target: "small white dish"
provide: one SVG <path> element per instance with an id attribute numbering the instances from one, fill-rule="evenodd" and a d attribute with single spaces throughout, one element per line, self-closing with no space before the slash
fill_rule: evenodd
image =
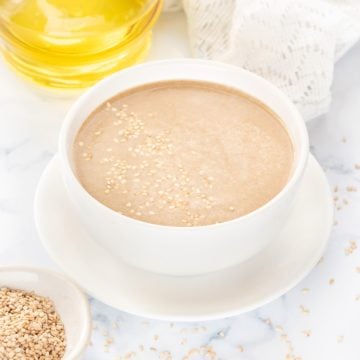
<path id="1" fill-rule="evenodd" d="M 50 298 L 53 301 L 55 308 L 64 324 L 66 336 L 66 349 L 63 360 L 72 360 L 79 359 L 88 345 L 90 339 L 91 329 L 91 318 L 88 300 L 82 291 L 70 280 L 66 277 L 51 270 L 31 267 L 19 266 L 2 266 L 0 269 L 0 288 L 5 287 L 29 291 L 34 291 L 36 294 Z"/>
<path id="2" fill-rule="evenodd" d="M 252 310 L 284 294 L 304 278 L 316 264 L 323 252 L 329 236 L 333 220 L 332 196 L 325 175 L 315 159 L 311 156 L 304 177 L 288 220 L 280 236 L 254 257 L 236 266 L 227 269 L 198 276 L 171 276 L 152 273 L 130 266 L 94 241 L 79 222 L 62 180 L 59 161 L 56 157 L 51 161 L 40 180 L 35 201 L 35 214 L 37 227 L 45 247 L 51 256 L 65 272 L 79 283 L 91 294 L 103 302 L 120 310 L 146 317 L 176 321 L 197 321 L 228 317 Z"/>

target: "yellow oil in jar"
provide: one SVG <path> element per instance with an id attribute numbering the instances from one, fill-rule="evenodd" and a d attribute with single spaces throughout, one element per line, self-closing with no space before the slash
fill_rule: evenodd
<path id="1" fill-rule="evenodd" d="M 1 46 L 6 60 L 19 72 L 41 84 L 53 87 L 72 88 L 85 87 L 91 85 L 108 74 L 133 64 L 143 58 L 146 54 L 150 44 L 152 26 L 159 15 L 162 0 L 0 0 L 0 26 Z"/>

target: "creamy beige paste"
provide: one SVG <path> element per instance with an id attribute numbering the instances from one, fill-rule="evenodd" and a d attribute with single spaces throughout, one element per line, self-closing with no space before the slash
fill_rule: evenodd
<path id="1" fill-rule="evenodd" d="M 175 226 L 195 226 L 223 222 L 249 213 L 272 199 L 284 186 L 288 180 L 294 157 L 292 143 L 288 134 L 278 117 L 264 105 L 244 94 L 232 89 L 203 82 L 173 81 L 152 84 L 121 93 L 96 109 L 83 124 L 75 140 L 73 154 L 77 176 L 84 187 L 92 196 L 108 207 L 127 216 L 151 223 Z"/>

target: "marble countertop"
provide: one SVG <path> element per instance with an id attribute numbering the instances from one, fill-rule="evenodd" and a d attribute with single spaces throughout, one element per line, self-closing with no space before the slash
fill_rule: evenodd
<path id="1" fill-rule="evenodd" d="M 173 323 L 148 320 L 115 310 L 91 298 L 94 327 L 92 342 L 85 355 L 84 360 L 133 359 L 140 360 L 203 360 L 207 359 L 220 360 L 358 360 L 360 356 L 360 252 L 357 248 L 360 244 L 360 46 L 358 43 L 336 66 L 333 87 L 333 100 L 328 114 L 308 124 L 312 152 L 325 170 L 329 181 L 333 189 L 336 208 L 334 228 L 323 259 L 307 278 L 287 294 L 263 307 L 243 315 L 227 319 L 200 323 Z M 77 96 L 61 97 L 35 89 L 11 72 L 4 63 L 0 61 L 0 264 L 26 264 L 57 268 L 40 244 L 33 220 L 33 200 L 37 183 L 43 170 L 56 151 L 57 137 L 64 115 Z M 179 30 L 184 30 L 185 23 L 175 15 L 161 19 L 156 28 L 151 58 L 158 58 L 159 43 L 163 41 L 173 41 Z M 169 48 L 169 57 L 180 57 L 187 51 L 187 44 Z"/>

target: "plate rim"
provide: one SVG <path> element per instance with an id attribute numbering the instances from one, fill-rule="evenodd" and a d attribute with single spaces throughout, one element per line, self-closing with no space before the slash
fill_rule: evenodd
<path id="1" fill-rule="evenodd" d="M 36 190 L 34 201 L 34 216 L 35 224 L 39 238 L 46 251 L 54 262 L 58 265 L 61 270 L 81 288 L 92 297 L 115 309 L 137 316 L 152 319 L 164 321 L 191 322 L 217 320 L 240 315 L 259 308 L 277 299 L 285 294 L 307 277 L 319 261 L 328 243 L 333 225 L 334 211 L 332 204 L 332 195 L 330 187 L 324 172 L 317 160 L 310 154 L 308 167 L 312 161 L 314 168 L 323 179 L 322 180 L 326 188 L 327 196 L 329 200 L 325 211 L 327 214 L 327 223 L 324 228 L 322 239 L 319 239 L 319 244 L 317 252 L 312 255 L 312 260 L 307 263 L 301 271 L 289 281 L 287 285 L 267 296 L 265 296 L 249 305 L 226 311 L 215 311 L 200 315 L 180 315 L 162 314 L 158 312 L 141 311 L 141 309 L 135 309 L 127 307 L 121 308 L 112 301 L 103 298 L 102 295 L 96 294 L 86 286 L 82 285 L 81 275 L 70 273 L 64 264 L 63 260 L 59 259 L 58 255 L 54 252 L 42 230 L 40 225 L 39 196 L 42 190 L 42 184 L 47 180 L 49 171 L 53 171 L 56 166 L 59 166 L 58 155 L 56 155 L 49 161 L 42 174 Z M 93 241 L 98 247 L 102 246 Z"/>

